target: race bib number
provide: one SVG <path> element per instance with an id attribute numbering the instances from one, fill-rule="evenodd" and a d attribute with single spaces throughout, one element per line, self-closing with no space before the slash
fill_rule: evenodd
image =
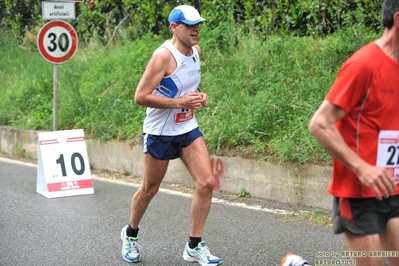
<path id="1" fill-rule="evenodd" d="M 399 184 L 399 131 L 389 130 L 382 130 L 379 134 L 378 146 L 377 157 L 377 161 L 376 166 L 383 167 L 390 171 L 395 180 L 396 183 Z"/>
<path id="2" fill-rule="evenodd" d="M 194 113 L 192 109 L 188 110 L 182 109 L 182 112 L 180 112 L 176 113 L 175 118 L 175 123 L 177 124 L 186 122 L 190 120 L 194 117 Z"/>

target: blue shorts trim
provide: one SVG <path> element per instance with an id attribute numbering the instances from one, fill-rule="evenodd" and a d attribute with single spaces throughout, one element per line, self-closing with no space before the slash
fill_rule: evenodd
<path id="1" fill-rule="evenodd" d="M 155 158 L 162 160 L 170 160 L 180 158 L 181 154 L 182 148 L 189 146 L 192 142 L 203 135 L 198 127 L 187 133 L 181 135 L 173 136 L 160 136 L 143 133 L 142 136 L 143 153 L 145 154 L 148 153 Z"/>

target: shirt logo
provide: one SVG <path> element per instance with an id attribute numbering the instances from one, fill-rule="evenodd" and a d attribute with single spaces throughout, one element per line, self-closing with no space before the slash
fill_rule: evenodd
<path id="1" fill-rule="evenodd" d="M 187 72 L 188 77 L 189 76 L 193 76 L 199 74 L 200 74 L 200 69 L 196 70 L 192 70 Z"/>
<path id="2" fill-rule="evenodd" d="M 381 93 L 382 91 L 382 93 L 393 94 L 394 93 L 394 89 L 382 89 Z"/>

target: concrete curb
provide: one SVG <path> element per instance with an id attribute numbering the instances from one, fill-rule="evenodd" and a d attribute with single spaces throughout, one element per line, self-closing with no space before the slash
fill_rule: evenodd
<path id="1" fill-rule="evenodd" d="M 211 155 L 211 162 L 216 181 L 216 189 L 233 193 L 239 193 L 242 188 L 253 196 L 295 205 L 303 205 L 331 209 L 331 196 L 325 191 L 331 179 L 331 167 L 325 167 L 314 165 L 286 164 L 276 165 L 262 161 L 250 160 L 237 157 L 223 157 Z M 103 169 L 123 173 L 127 171 L 136 176 L 142 176 L 142 152 L 141 145 L 131 145 L 125 142 L 112 142 L 102 143 L 88 139 L 86 143 L 89 160 L 94 169 Z M 0 127 L 0 151 L 6 154 L 19 155 L 37 160 L 38 154 L 38 131 L 30 130 L 22 130 Z M 180 160 L 172 160 L 164 180 L 173 183 L 178 183 L 191 186 L 194 184 L 187 170 Z"/>

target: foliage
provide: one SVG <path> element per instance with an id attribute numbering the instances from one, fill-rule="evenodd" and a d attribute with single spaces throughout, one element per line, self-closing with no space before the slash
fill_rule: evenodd
<path id="1" fill-rule="evenodd" d="M 237 195 L 238 197 L 249 198 L 251 197 L 251 195 L 244 187 L 242 188 L 241 188 L 239 193 L 237 193 Z"/>
<path id="2" fill-rule="evenodd" d="M 325 38 L 315 37 L 294 37 L 286 35 L 275 35 L 263 36 L 247 30 L 246 26 L 226 22 L 215 28 L 205 24 L 201 26 L 201 70 L 202 76 L 201 89 L 210 95 L 209 107 L 198 110 L 196 114 L 211 153 L 222 153 L 226 150 L 232 150 L 242 155 L 277 162 L 287 161 L 302 162 L 330 162 L 330 158 L 308 132 L 307 127 L 309 119 L 323 99 L 343 61 L 361 46 L 379 36 L 365 27 L 352 27 L 339 30 Z M 121 139 L 139 142 L 146 109 L 136 105 L 133 100 L 136 86 L 152 52 L 165 40 L 158 35 L 150 33 L 133 41 L 104 46 L 101 41 L 92 40 L 84 49 L 79 49 L 74 57 L 66 63 L 59 65 L 59 129 L 83 128 L 88 137 L 104 140 Z M 52 66 L 40 56 L 36 49 L 20 49 L 11 38 L 4 34 L 5 41 L 0 43 L 0 49 L 4 56 L 0 57 L 0 92 L 0 125 L 31 129 L 51 130 L 52 126 Z"/>
<path id="3" fill-rule="evenodd" d="M 167 29 L 166 25 L 167 17 L 172 8 L 170 4 L 163 1 L 129 0 L 122 0 L 114 1 L 109 0 L 105 1 L 97 1 L 94 6 L 81 5 L 81 12 L 76 21 L 76 27 L 83 39 L 87 41 L 96 36 L 105 43 L 116 42 L 125 36 L 129 36 L 129 39 L 134 39 L 149 32 L 159 33 Z M 93 36 L 93 31 L 96 34 Z"/>
<path id="4" fill-rule="evenodd" d="M 314 224 L 324 226 L 331 228 L 332 228 L 333 224 L 332 223 L 331 213 L 330 212 L 326 210 L 321 208 L 318 208 L 313 211 L 302 211 L 289 213 L 284 219 L 285 221 L 289 222 L 308 221 Z"/>
<path id="5" fill-rule="evenodd" d="M 269 160 L 280 161 L 328 161 L 329 156 L 324 153 L 314 139 L 309 136 L 307 126 L 311 116 L 321 102 L 332 83 L 339 68 L 344 60 L 362 45 L 372 40 L 377 35 L 362 28 L 350 28 L 336 33 L 325 39 L 305 37 L 297 38 L 281 35 L 269 36 L 265 41 L 256 35 L 247 34 L 239 30 L 233 33 L 238 36 L 238 44 L 229 46 L 222 52 L 204 49 L 203 56 L 205 61 L 202 72 L 204 76 L 202 86 L 212 97 L 210 101 L 211 109 L 201 110 L 200 121 L 208 139 L 211 150 L 215 151 L 227 149 L 234 149 L 247 154 L 256 154 Z M 205 46 L 209 38 L 206 31 L 201 35 Z"/>
<path id="6" fill-rule="evenodd" d="M 375 38 L 381 30 L 380 15 L 381 5 L 380 1 L 364 0 L 226 0 L 189 0 L 183 2 L 197 7 L 208 22 L 202 25 L 202 86 L 204 91 L 211 95 L 210 106 L 199 111 L 197 115 L 211 151 L 218 152 L 228 149 L 274 161 L 328 161 L 329 157 L 307 132 L 308 121 L 324 96 L 342 62 L 359 47 Z M 83 128 L 89 136 L 103 140 L 116 139 L 130 139 L 139 140 L 145 109 L 134 104 L 133 99 L 136 86 L 151 53 L 169 34 L 167 18 L 173 7 L 183 3 L 179 0 L 111 0 L 89 0 L 76 4 L 77 19 L 70 22 L 78 32 L 80 47 L 76 55 L 66 64 L 60 65 L 59 129 Z M 35 35 L 46 21 L 41 20 L 41 2 L 33 0 L 0 0 L 0 75 L 6 78 L 0 79 L 0 124 L 31 129 L 52 129 L 52 67 L 40 57 L 36 50 Z"/>
<path id="7" fill-rule="evenodd" d="M 27 28 L 34 27 L 39 19 L 41 12 L 41 2 L 34 0 L 0 0 L 0 28 L 6 29 L 11 32 L 16 36 L 22 36 Z"/>
<path id="8" fill-rule="evenodd" d="M 180 0 L 169 0 L 165 1 L 157 0 L 150 1 L 146 0 L 88 0 L 76 4 L 76 10 L 77 18 L 69 22 L 75 27 L 82 44 L 94 39 L 101 40 L 103 44 L 116 43 L 128 39 L 135 39 L 151 32 L 158 35 L 167 36 L 168 32 L 167 18 L 173 7 L 183 3 L 192 5 L 198 8 L 203 16 L 208 19 L 210 29 L 217 29 L 226 24 L 231 25 L 238 24 L 243 26 L 247 32 L 255 32 L 264 36 L 279 34 L 286 34 L 294 36 L 325 36 L 345 27 L 365 26 L 377 32 L 381 30 L 380 21 L 381 1 L 365 0 L 304 0 L 300 1 L 288 0 L 189 0 L 181 2 Z M 41 20 L 41 2 L 34 0 L 0 0 L 0 26 L 12 31 L 16 37 L 21 37 L 27 29 L 36 34 L 45 21 Z"/>

